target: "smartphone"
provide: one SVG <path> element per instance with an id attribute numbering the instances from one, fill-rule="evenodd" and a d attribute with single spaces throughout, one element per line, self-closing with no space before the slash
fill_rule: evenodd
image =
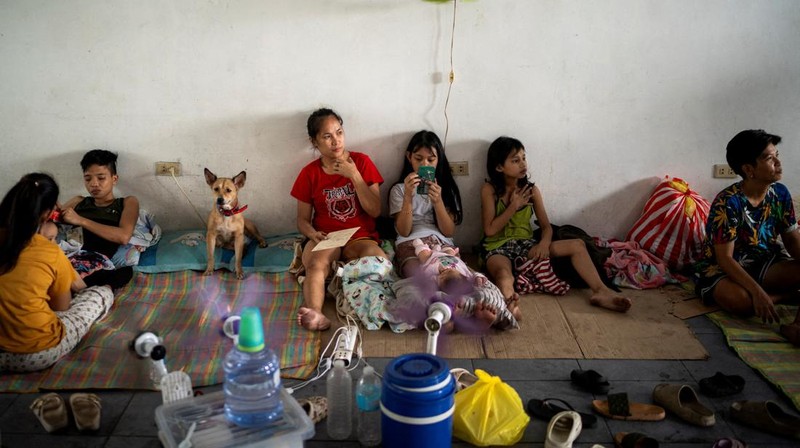
<path id="1" fill-rule="evenodd" d="M 526 177 L 518 179 L 517 186 L 518 184 L 518 188 L 525 188 L 523 187 L 530 185 L 534 185 L 527 179 L 529 178 Z"/>
<path id="2" fill-rule="evenodd" d="M 417 187 L 417 194 L 428 194 L 428 185 L 425 181 L 435 182 L 435 167 L 431 166 L 420 166 L 418 170 L 418 175 L 420 179 L 420 182 Z"/>

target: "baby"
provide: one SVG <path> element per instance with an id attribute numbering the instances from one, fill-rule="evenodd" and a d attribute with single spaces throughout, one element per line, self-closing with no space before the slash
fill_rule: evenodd
<path id="1" fill-rule="evenodd" d="M 474 317 L 485 324 L 502 330 L 514 328 L 519 328 L 520 310 L 516 305 L 512 309 L 508 307 L 499 289 L 482 274 L 474 272 L 458 256 L 458 249 L 450 247 L 443 248 L 437 245 L 432 248 L 417 238 L 413 243 L 415 253 L 420 261 L 420 271 L 424 278 L 432 279 L 437 285 L 440 290 L 459 297 L 455 304 L 456 321 L 460 317 Z"/>
<path id="2" fill-rule="evenodd" d="M 55 222 L 48 220 L 40 226 L 38 233 L 55 244 L 58 233 L 58 227 Z M 87 286 L 76 270 L 75 273 L 76 279 L 72 282 L 71 287 L 72 292 L 75 293 L 86 288 Z"/>

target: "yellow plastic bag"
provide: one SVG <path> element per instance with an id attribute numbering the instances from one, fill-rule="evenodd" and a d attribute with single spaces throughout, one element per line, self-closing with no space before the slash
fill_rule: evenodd
<path id="1" fill-rule="evenodd" d="M 521 399 L 516 391 L 498 377 L 489 374 L 482 370 L 478 369 L 474 372 L 479 379 L 475 384 L 464 389 L 455 394 L 455 411 L 453 417 L 453 435 L 462 440 L 478 446 L 501 445 L 511 446 L 519 442 L 530 420 L 523 407 Z"/>

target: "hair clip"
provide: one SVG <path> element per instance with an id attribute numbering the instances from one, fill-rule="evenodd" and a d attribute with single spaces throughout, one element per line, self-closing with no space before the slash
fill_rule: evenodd
<path id="1" fill-rule="evenodd" d="M 61 211 L 57 210 L 53 210 L 50 215 L 47 221 L 60 222 L 61 218 Z"/>

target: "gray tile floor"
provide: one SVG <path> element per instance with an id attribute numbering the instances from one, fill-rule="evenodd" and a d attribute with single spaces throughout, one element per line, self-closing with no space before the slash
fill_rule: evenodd
<path id="1" fill-rule="evenodd" d="M 733 400 L 776 400 L 784 409 L 796 414 L 791 403 L 756 372 L 743 363 L 727 345 L 719 329 L 703 316 L 687 321 L 711 355 L 708 360 L 694 361 L 554 360 L 550 359 L 530 360 L 449 360 L 450 367 L 479 368 L 499 376 L 515 388 L 525 403 L 530 399 L 556 397 L 566 400 L 580 411 L 590 412 L 592 396 L 574 387 L 569 380 L 570 371 L 577 368 L 598 370 L 610 380 L 613 392 L 626 391 L 632 401 L 650 403 L 653 387 L 662 382 L 688 384 L 697 389 L 698 381 L 719 371 L 743 376 L 747 382 L 744 392 L 736 396 L 716 399 L 700 396 L 702 401 L 716 410 L 717 424 L 709 428 L 693 427 L 670 415 L 662 422 L 628 422 L 600 419 L 595 428 L 584 429 L 574 446 L 589 447 L 595 443 L 608 447 L 613 447 L 613 435 L 618 432 L 643 432 L 657 439 L 663 447 L 710 447 L 717 438 L 736 437 L 747 442 L 749 447 L 800 447 L 800 441 L 773 436 L 731 421 L 727 410 Z M 101 429 L 95 434 L 82 434 L 72 427 L 59 434 L 47 434 L 27 407 L 39 394 L 0 394 L 0 435 L 3 447 L 160 447 L 153 411 L 161 402 L 160 393 L 131 391 L 99 391 L 103 405 Z M 543 446 L 547 421 L 532 419 L 519 446 Z M 356 441 L 336 442 L 328 439 L 324 421 L 316 426 L 316 435 L 306 443 L 306 447 L 357 447 Z M 325 381 L 320 380 L 296 392 L 297 397 L 325 394 Z M 380 373 L 390 360 L 383 358 L 366 358 Z M 207 392 L 219 390 L 219 385 L 202 389 Z M 471 446 L 456 441 L 452 446 Z M 70 392 L 60 392 L 66 398 Z"/>

